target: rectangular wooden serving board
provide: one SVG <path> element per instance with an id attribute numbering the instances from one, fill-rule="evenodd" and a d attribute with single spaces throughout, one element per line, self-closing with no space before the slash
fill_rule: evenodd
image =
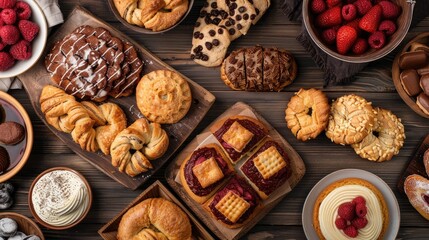
<path id="1" fill-rule="evenodd" d="M 422 140 L 420 144 L 415 150 L 414 154 L 412 154 L 409 161 L 405 167 L 398 181 L 397 186 L 398 190 L 402 193 L 405 194 L 404 189 L 404 183 L 406 178 L 410 175 L 414 174 L 418 174 L 428 179 L 428 175 L 426 173 L 425 168 L 423 162 L 423 156 L 425 152 L 429 147 L 429 134 L 422 139 Z"/>
<path id="2" fill-rule="evenodd" d="M 222 114 L 186 146 L 169 165 L 166 170 L 166 177 L 168 183 L 187 205 L 188 207 L 192 209 L 195 215 L 199 217 L 214 234 L 221 239 L 229 239 L 233 240 L 238 239 L 241 237 L 247 232 L 287 195 L 299 182 L 305 174 L 305 165 L 302 159 L 299 155 L 285 139 L 260 115 L 252 108 L 248 105 L 242 102 L 238 102 Z M 203 207 L 192 199 L 186 192 L 181 184 L 177 180 L 177 175 L 180 169 L 182 163 L 210 134 L 210 127 L 217 121 L 223 118 L 236 115 L 249 110 L 259 120 L 267 126 L 269 130 L 269 135 L 285 149 L 289 157 L 292 169 L 292 175 L 288 180 L 290 189 L 282 187 L 280 192 L 275 191 L 272 195 L 276 195 L 276 197 L 271 196 L 263 202 L 264 207 L 260 212 L 245 225 L 236 229 L 230 229 L 218 223 Z M 237 169 L 240 163 L 237 163 L 235 167 Z M 240 162 L 246 161 L 244 158 Z"/>
<path id="3" fill-rule="evenodd" d="M 65 143 L 75 152 L 94 166 L 121 184 L 134 190 L 142 184 L 159 169 L 173 154 L 187 138 L 192 132 L 203 118 L 215 101 L 215 97 L 208 91 L 193 81 L 178 72 L 136 42 L 131 39 L 105 22 L 97 18 L 79 5 L 72 12 L 64 23 L 48 40 L 47 45 L 41 58 L 30 70 L 18 76 L 22 82 L 30 98 L 37 115 L 41 118 L 51 131 Z M 61 39 L 78 27 L 83 25 L 89 25 L 95 27 L 103 27 L 110 31 L 114 37 L 115 36 L 130 42 L 139 50 L 139 55 L 145 64 L 143 70 L 143 75 L 155 70 L 170 70 L 175 71 L 188 81 L 192 94 L 193 100 L 189 111 L 185 117 L 177 123 L 162 126 L 166 131 L 169 136 L 170 144 L 167 151 L 164 156 L 156 160 L 152 161 L 153 169 L 138 176 L 133 178 L 124 173 L 118 171 L 118 169 L 112 166 L 110 157 L 103 154 L 99 151 L 95 153 L 82 150 L 79 145 L 74 142 L 69 134 L 61 132 L 57 130 L 46 122 L 44 115 L 41 111 L 39 100 L 41 92 L 44 86 L 49 84 L 54 85 L 44 65 L 44 58 L 51 49 L 54 43 Z M 110 97 L 107 101 L 116 103 L 123 109 L 127 116 L 128 124 L 130 124 L 142 116 L 136 105 L 135 95 L 115 99 Z"/>
<path id="4" fill-rule="evenodd" d="M 118 227 L 123 215 L 131 208 L 138 204 L 144 200 L 150 198 L 163 198 L 168 200 L 174 203 L 178 206 L 188 215 L 192 228 L 192 232 L 193 240 L 210 240 L 214 239 L 204 228 L 198 221 L 180 202 L 161 182 L 157 180 L 144 191 L 137 197 L 124 209 L 106 224 L 98 231 L 99 235 L 105 240 L 116 240 Z"/>

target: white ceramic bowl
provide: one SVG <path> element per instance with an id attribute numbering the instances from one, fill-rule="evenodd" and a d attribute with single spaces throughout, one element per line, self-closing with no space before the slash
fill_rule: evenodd
<path id="1" fill-rule="evenodd" d="M 31 44 L 32 44 L 32 55 L 30 59 L 24 60 L 16 61 L 15 65 L 9 69 L 5 71 L 0 71 L 0 78 L 14 77 L 24 72 L 32 67 L 38 60 L 42 54 L 46 44 L 48 32 L 48 28 L 44 13 L 38 4 L 36 0 L 22 0 L 30 5 L 32 11 L 32 15 L 30 20 L 38 24 L 40 29 L 38 34 Z"/>

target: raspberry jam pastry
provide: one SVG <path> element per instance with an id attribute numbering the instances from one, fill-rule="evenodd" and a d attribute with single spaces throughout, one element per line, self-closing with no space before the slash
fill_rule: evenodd
<path id="1" fill-rule="evenodd" d="M 218 190 L 221 185 L 226 179 L 232 175 L 234 171 L 227 157 L 221 147 L 215 144 L 208 144 L 194 151 L 182 164 L 180 170 L 180 178 L 184 188 L 191 198 L 200 203 L 204 202 L 213 195 L 216 190 Z"/>
<path id="2" fill-rule="evenodd" d="M 291 168 L 288 156 L 284 149 L 277 143 L 270 139 L 264 142 L 260 148 L 241 166 L 241 170 L 254 187 L 261 198 L 265 199 L 280 186 L 285 183 L 287 179 L 291 176 Z"/>
<path id="3" fill-rule="evenodd" d="M 245 116 L 240 116 L 238 115 L 227 118 L 221 120 L 217 122 L 212 126 L 210 130 L 221 144 L 221 145 L 227 153 L 230 159 L 234 164 L 239 161 L 242 157 L 256 146 L 260 142 L 267 136 L 268 130 L 264 124 L 254 118 L 249 117 Z"/>
<path id="4" fill-rule="evenodd" d="M 211 213 L 213 217 L 228 228 L 236 228 L 240 227 L 250 220 L 255 213 L 259 211 L 260 207 L 260 201 L 257 194 L 247 182 L 242 177 L 234 176 L 224 188 L 216 193 L 204 206 L 205 209 Z"/>

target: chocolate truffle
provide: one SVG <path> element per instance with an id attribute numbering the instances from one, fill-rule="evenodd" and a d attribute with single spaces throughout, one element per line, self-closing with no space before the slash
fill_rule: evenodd
<path id="1" fill-rule="evenodd" d="M 417 97 L 417 104 L 420 108 L 425 114 L 429 115 L 429 96 L 428 96 L 422 92 Z"/>
<path id="2" fill-rule="evenodd" d="M 410 96 L 415 96 L 419 94 L 422 90 L 420 87 L 420 77 L 415 69 L 408 69 L 403 71 L 402 71 L 400 75 L 400 80 L 403 87 L 406 93 Z"/>
<path id="3" fill-rule="evenodd" d="M 10 160 L 9 155 L 7 151 L 4 147 L 0 146 L 0 173 L 2 173 L 6 171 L 10 164 Z"/>
<path id="4" fill-rule="evenodd" d="M 429 96 L 429 74 L 425 74 L 427 75 L 423 75 L 420 79 L 420 86 L 423 90 L 424 93 Z"/>
<path id="5" fill-rule="evenodd" d="M 16 144 L 20 142 L 24 139 L 25 135 L 25 131 L 24 127 L 20 124 L 16 122 L 9 121 L 1 124 L 0 125 L 0 143 L 2 143 L 8 145 L 12 145 Z"/>
<path id="6" fill-rule="evenodd" d="M 425 51 L 421 50 L 417 51 L 411 52 L 405 52 L 400 55 L 399 60 L 399 67 L 402 69 L 416 69 L 424 67 L 427 63 L 428 61 L 428 57 Z"/>

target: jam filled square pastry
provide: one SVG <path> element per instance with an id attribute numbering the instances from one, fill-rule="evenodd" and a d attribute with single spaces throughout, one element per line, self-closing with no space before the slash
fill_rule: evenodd
<path id="1" fill-rule="evenodd" d="M 205 202 L 222 184 L 224 180 L 231 176 L 234 171 L 223 150 L 217 144 L 208 144 L 194 151 L 182 164 L 180 170 L 180 178 L 185 190 L 195 202 L 201 203 Z"/>
<path id="2" fill-rule="evenodd" d="M 224 225 L 229 228 L 236 228 L 240 227 L 249 221 L 252 217 L 260 208 L 260 200 L 253 188 L 241 177 L 236 176 L 230 180 L 227 185 L 215 194 L 209 201 L 205 203 L 204 208 L 211 213 L 212 217 L 213 217 Z"/>
<path id="3" fill-rule="evenodd" d="M 290 162 L 287 154 L 281 146 L 276 142 L 270 139 L 263 143 L 259 149 L 242 165 L 240 169 L 249 180 L 258 193 L 261 198 L 265 199 L 288 179 L 291 174 Z"/>
<path id="4" fill-rule="evenodd" d="M 245 116 L 237 116 L 239 115 L 220 120 L 211 127 L 211 131 L 217 139 L 221 144 L 221 145 L 227 153 L 233 164 L 237 162 L 263 139 L 267 136 L 268 130 L 263 123 L 253 118 Z"/>

